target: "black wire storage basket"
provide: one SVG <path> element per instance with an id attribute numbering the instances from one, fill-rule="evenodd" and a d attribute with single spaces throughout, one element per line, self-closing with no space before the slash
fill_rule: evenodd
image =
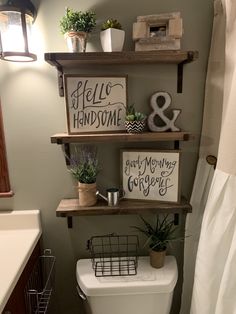
<path id="1" fill-rule="evenodd" d="M 51 255 L 51 249 L 46 249 L 43 255 L 39 257 L 39 258 L 35 265 L 27 283 L 25 290 L 25 294 L 27 309 L 27 314 L 46 314 L 48 310 L 50 299 L 53 291 L 55 272 L 55 256 Z"/>
<path id="2" fill-rule="evenodd" d="M 129 276 L 137 274 L 138 258 L 138 253 L 139 243 L 138 236 L 134 235 L 121 235 L 109 234 L 111 235 L 95 236 L 91 237 L 88 241 L 88 248 L 90 252 L 91 256 L 92 266 L 94 270 L 96 277 L 117 276 Z"/>

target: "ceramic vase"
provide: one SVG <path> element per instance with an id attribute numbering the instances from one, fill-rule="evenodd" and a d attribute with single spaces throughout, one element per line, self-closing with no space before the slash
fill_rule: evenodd
<path id="1" fill-rule="evenodd" d="M 146 120 L 143 120 L 139 121 L 125 121 L 125 127 L 128 133 L 139 133 L 143 132 L 146 124 Z"/>
<path id="2" fill-rule="evenodd" d="M 102 48 L 104 52 L 122 51 L 125 37 L 125 31 L 113 28 L 110 28 L 100 32 L 100 37 Z"/>

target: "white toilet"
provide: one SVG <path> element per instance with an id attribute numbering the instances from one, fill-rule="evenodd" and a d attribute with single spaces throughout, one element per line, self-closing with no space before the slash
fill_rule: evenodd
<path id="1" fill-rule="evenodd" d="M 175 257 L 171 256 L 167 256 L 165 262 L 165 267 L 158 269 L 152 268 L 149 263 L 149 257 L 139 257 L 137 271 L 137 275 L 131 276 L 95 277 L 92 267 L 91 259 L 84 259 L 78 260 L 76 268 L 76 275 L 81 297 L 87 298 L 91 314 L 168 314 L 170 311 L 173 293 L 177 281 L 178 271 Z"/>

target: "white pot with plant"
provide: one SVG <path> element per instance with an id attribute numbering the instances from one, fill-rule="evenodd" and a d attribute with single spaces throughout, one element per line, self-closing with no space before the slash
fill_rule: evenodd
<path id="1" fill-rule="evenodd" d="M 70 163 L 69 170 L 78 183 L 79 206 L 91 206 L 95 205 L 97 201 L 97 197 L 96 193 L 97 191 L 96 180 L 99 169 L 97 155 L 97 149 L 93 146 L 89 146 L 85 145 L 80 147 L 80 149 L 76 148 L 75 149 L 72 155 L 69 159 Z"/>
<path id="2" fill-rule="evenodd" d="M 175 233 L 177 228 L 174 224 L 174 220 L 168 219 L 169 215 L 165 215 L 163 219 L 159 218 L 157 214 L 155 226 L 153 226 L 146 220 L 141 216 L 140 217 L 144 225 L 144 228 L 136 226 L 132 226 L 134 228 L 142 233 L 147 237 L 147 241 L 145 242 L 145 246 L 149 244 L 150 252 L 150 263 L 152 267 L 156 268 L 160 268 L 164 266 L 165 258 L 168 244 L 173 241 L 183 240 L 184 238 L 176 237 Z"/>
<path id="3" fill-rule="evenodd" d="M 102 24 L 100 35 L 100 39 L 103 51 L 105 52 L 122 51 L 124 43 L 125 36 L 125 32 L 122 28 L 121 24 L 115 19 L 110 18 Z"/>
<path id="4" fill-rule="evenodd" d="M 131 105 L 127 106 L 126 110 L 125 125 L 126 129 L 128 133 L 139 133 L 143 132 L 146 125 L 146 115 L 140 112 L 136 112 L 134 104 Z"/>
<path id="5" fill-rule="evenodd" d="M 72 9 L 66 8 L 65 14 L 60 21 L 60 28 L 62 33 L 65 37 L 67 41 L 68 50 L 71 52 L 86 52 L 86 46 L 88 38 L 88 34 L 93 30 L 96 25 L 95 13 L 91 11 L 84 11 L 86 12 L 78 11 L 73 11 Z"/>

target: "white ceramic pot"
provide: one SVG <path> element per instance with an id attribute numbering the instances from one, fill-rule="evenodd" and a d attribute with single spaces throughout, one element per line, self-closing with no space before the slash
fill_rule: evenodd
<path id="1" fill-rule="evenodd" d="M 100 32 L 100 37 L 102 48 L 104 52 L 121 51 L 122 51 L 125 37 L 125 32 L 126 31 L 117 29 L 111 28 L 105 30 Z"/>

